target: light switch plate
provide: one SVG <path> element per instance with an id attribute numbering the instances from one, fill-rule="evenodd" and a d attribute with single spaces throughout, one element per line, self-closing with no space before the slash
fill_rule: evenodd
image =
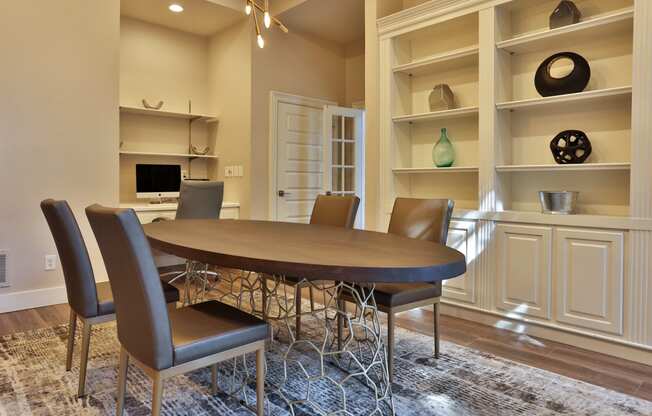
<path id="1" fill-rule="evenodd" d="M 57 264 L 57 256 L 55 255 L 46 255 L 45 258 L 45 264 L 44 268 L 47 272 L 48 271 L 56 270 Z"/>
<path id="2" fill-rule="evenodd" d="M 225 169 L 225 177 L 233 177 L 234 175 L 234 171 L 233 166 L 226 166 Z"/>

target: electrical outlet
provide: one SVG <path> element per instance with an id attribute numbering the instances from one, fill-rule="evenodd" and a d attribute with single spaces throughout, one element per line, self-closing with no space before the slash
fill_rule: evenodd
<path id="1" fill-rule="evenodd" d="M 55 255 L 46 255 L 45 258 L 45 270 L 47 271 L 56 270 L 57 264 L 57 256 Z"/>
<path id="2" fill-rule="evenodd" d="M 181 173 L 182 179 L 184 180 L 188 179 L 188 172 L 186 170 L 182 170 Z"/>

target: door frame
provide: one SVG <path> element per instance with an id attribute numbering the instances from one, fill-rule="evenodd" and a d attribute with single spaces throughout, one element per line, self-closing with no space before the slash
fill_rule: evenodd
<path id="1" fill-rule="evenodd" d="M 270 96 L 269 135 L 268 158 L 268 220 L 277 220 L 277 209 L 276 205 L 277 191 L 277 156 L 278 133 L 277 129 L 278 107 L 281 103 L 291 104 L 309 107 L 317 109 L 323 112 L 324 106 L 329 105 L 337 105 L 337 102 L 325 99 L 316 98 L 297 95 L 275 91 L 270 91 Z"/>

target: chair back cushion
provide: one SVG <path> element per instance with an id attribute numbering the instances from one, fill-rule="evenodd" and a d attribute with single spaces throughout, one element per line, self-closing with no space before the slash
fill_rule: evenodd
<path id="1" fill-rule="evenodd" d="M 185 180 L 181 182 L 179 201 L 175 219 L 219 219 L 223 200 L 224 186 L 224 182 L 210 181 L 189 181 Z"/>
<path id="2" fill-rule="evenodd" d="M 171 367 L 173 363 L 173 348 L 169 318 L 159 275 L 152 254 L 150 246 L 135 212 L 131 209 L 115 209 L 94 205 L 86 208 L 86 213 L 100 248 L 108 274 L 115 305 L 117 322 L 118 338 L 121 344 L 132 356 L 153 369 L 160 370 Z"/>
<path id="3" fill-rule="evenodd" d="M 405 237 L 430 241 L 442 244 L 446 244 L 450 221 L 454 205 L 454 201 L 446 199 L 425 199 L 403 198 L 396 198 L 392 212 L 389 226 L 388 233 L 400 235 Z"/>
<path id="4" fill-rule="evenodd" d="M 82 234 L 69 204 L 65 201 L 56 201 L 52 199 L 45 199 L 40 205 L 49 227 L 57 248 L 63 271 L 69 305 L 75 313 L 85 318 L 90 318 L 98 315 L 98 299 L 92 266 Z"/>
<path id="5" fill-rule="evenodd" d="M 318 195 L 314 205 L 310 220 L 310 224 L 327 225 L 348 228 L 353 228 L 358 210 L 360 199 L 356 196 L 344 196 Z"/>

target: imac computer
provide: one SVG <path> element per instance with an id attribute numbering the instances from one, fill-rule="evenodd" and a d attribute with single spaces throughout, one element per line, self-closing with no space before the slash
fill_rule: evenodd
<path id="1" fill-rule="evenodd" d="M 178 198 L 182 176 L 180 165 L 142 164 L 136 164 L 136 196 L 140 199 L 155 198 L 161 201 L 166 198 Z"/>

